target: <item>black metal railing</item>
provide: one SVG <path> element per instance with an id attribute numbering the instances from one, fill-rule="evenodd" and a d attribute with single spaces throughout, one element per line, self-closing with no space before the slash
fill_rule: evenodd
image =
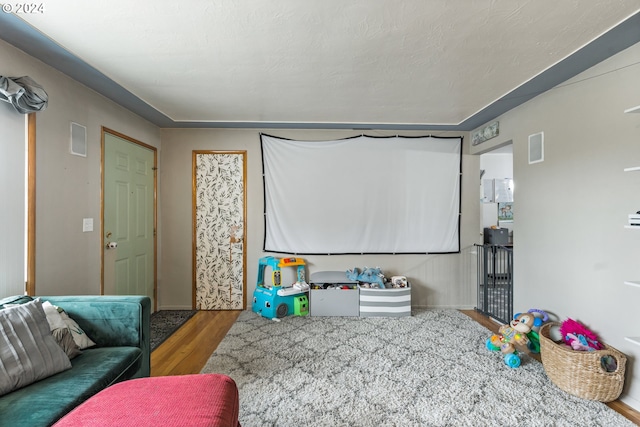
<path id="1" fill-rule="evenodd" d="M 513 251 L 511 247 L 496 245 L 487 244 L 483 245 L 476 245 L 477 255 L 477 310 L 503 323 L 509 323 L 513 315 Z"/>

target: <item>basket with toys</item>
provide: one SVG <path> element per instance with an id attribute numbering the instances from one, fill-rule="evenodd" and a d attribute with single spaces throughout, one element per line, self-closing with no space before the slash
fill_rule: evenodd
<path id="1" fill-rule="evenodd" d="M 622 391 L 624 383 L 626 362 L 627 358 L 623 353 L 612 347 L 599 342 L 596 335 L 580 323 L 572 319 L 568 319 L 563 322 L 549 322 L 540 329 L 541 357 L 544 369 L 551 381 L 561 389 L 570 394 L 586 399 L 604 402 L 609 402 L 617 399 Z M 562 340 L 554 341 L 552 337 L 558 329 Z"/>

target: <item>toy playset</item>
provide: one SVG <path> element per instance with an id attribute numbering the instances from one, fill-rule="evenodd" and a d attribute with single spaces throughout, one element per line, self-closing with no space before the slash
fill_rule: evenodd
<path id="1" fill-rule="evenodd" d="M 361 271 L 357 268 L 345 271 L 325 271 L 315 272 L 311 275 L 309 285 L 305 280 L 305 260 L 296 257 L 282 258 L 267 256 L 259 259 L 257 284 L 253 297 L 252 310 L 264 317 L 277 320 L 288 315 L 304 316 L 308 314 L 314 316 L 398 317 L 411 315 L 411 287 L 405 276 L 392 276 L 390 280 L 386 278 L 379 267 L 373 268 L 366 267 Z M 296 280 L 293 284 L 286 286 L 282 283 L 282 270 L 286 267 L 296 268 Z M 264 277 L 266 268 L 271 268 L 271 281 Z"/>
<path id="2" fill-rule="evenodd" d="M 538 309 L 530 309 L 528 312 L 515 314 L 513 319 L 508 325 L 504 325 L 499 328 L 498 333 L 491 336 L 486 342 L 487 349 L 494 351 L 500 351 L 504 356 L 504 361 L 506 365 L 512 368 L 516 368 L 520 366 L 521 362 L 518 347 L 524 347 L 533 353 L 540 353 L 540 340 L 537 332 L 542 325 L 549 320 L 547 313 Z M 542 315 L 540 318 L 536 314 Z"/>
<path id="3" fill-rule="evenodd" d="M 252 311 L 271 319 L 284 317 L 288 315 L 304 316 L 309 313 L 309 303 L 307 294 L 309 286 L 305 279 L 305 261 L 301 258 L 279 258 L 268 256 L 259 259 L 257 285 L 253 297 Z M 292 267 L 296 269 L 296 282 L 284 287 L 282 283 L 282 270 L 286 267 Z M 265 271 L 267 267 L 271 267 L 271 282 L 265 282 Z"/>

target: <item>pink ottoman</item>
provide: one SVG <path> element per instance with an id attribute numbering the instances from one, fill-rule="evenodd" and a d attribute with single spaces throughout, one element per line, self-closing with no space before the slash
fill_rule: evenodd
<path id="1" fill-rule="evenodd" d="M 108 387 L 90 398 L 58 421 L 54 427 L 65 427 L 116 426 L 120 427 L 169 426 L 213 426 L 238 427 L 239 399 L 237 386 L 231 377 L 219 374 L 195 374 L 191 375 L 141 378 L 125 381 Z"/>

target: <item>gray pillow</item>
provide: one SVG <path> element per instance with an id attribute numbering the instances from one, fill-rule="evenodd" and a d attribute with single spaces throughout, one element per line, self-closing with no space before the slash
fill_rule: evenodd
<path id="1" fill-rule="evenodd" d="M 52 336 L 42 305 L 38 299 L 24 304 L 0 310 L 0 396 L 67 369 L 71 368 L 70 360 Z"/>
<path id="2" fill-rule="evenodd" d="M 74 340 L 71 331 L 66 327 L 62 328 L 58 328 L 51 331 L 52 335 L 58 344 L 63 350 L 70 360 L 72 359 L 81 354 L 82 354 L 82 350 L 80 348 Z"/>

